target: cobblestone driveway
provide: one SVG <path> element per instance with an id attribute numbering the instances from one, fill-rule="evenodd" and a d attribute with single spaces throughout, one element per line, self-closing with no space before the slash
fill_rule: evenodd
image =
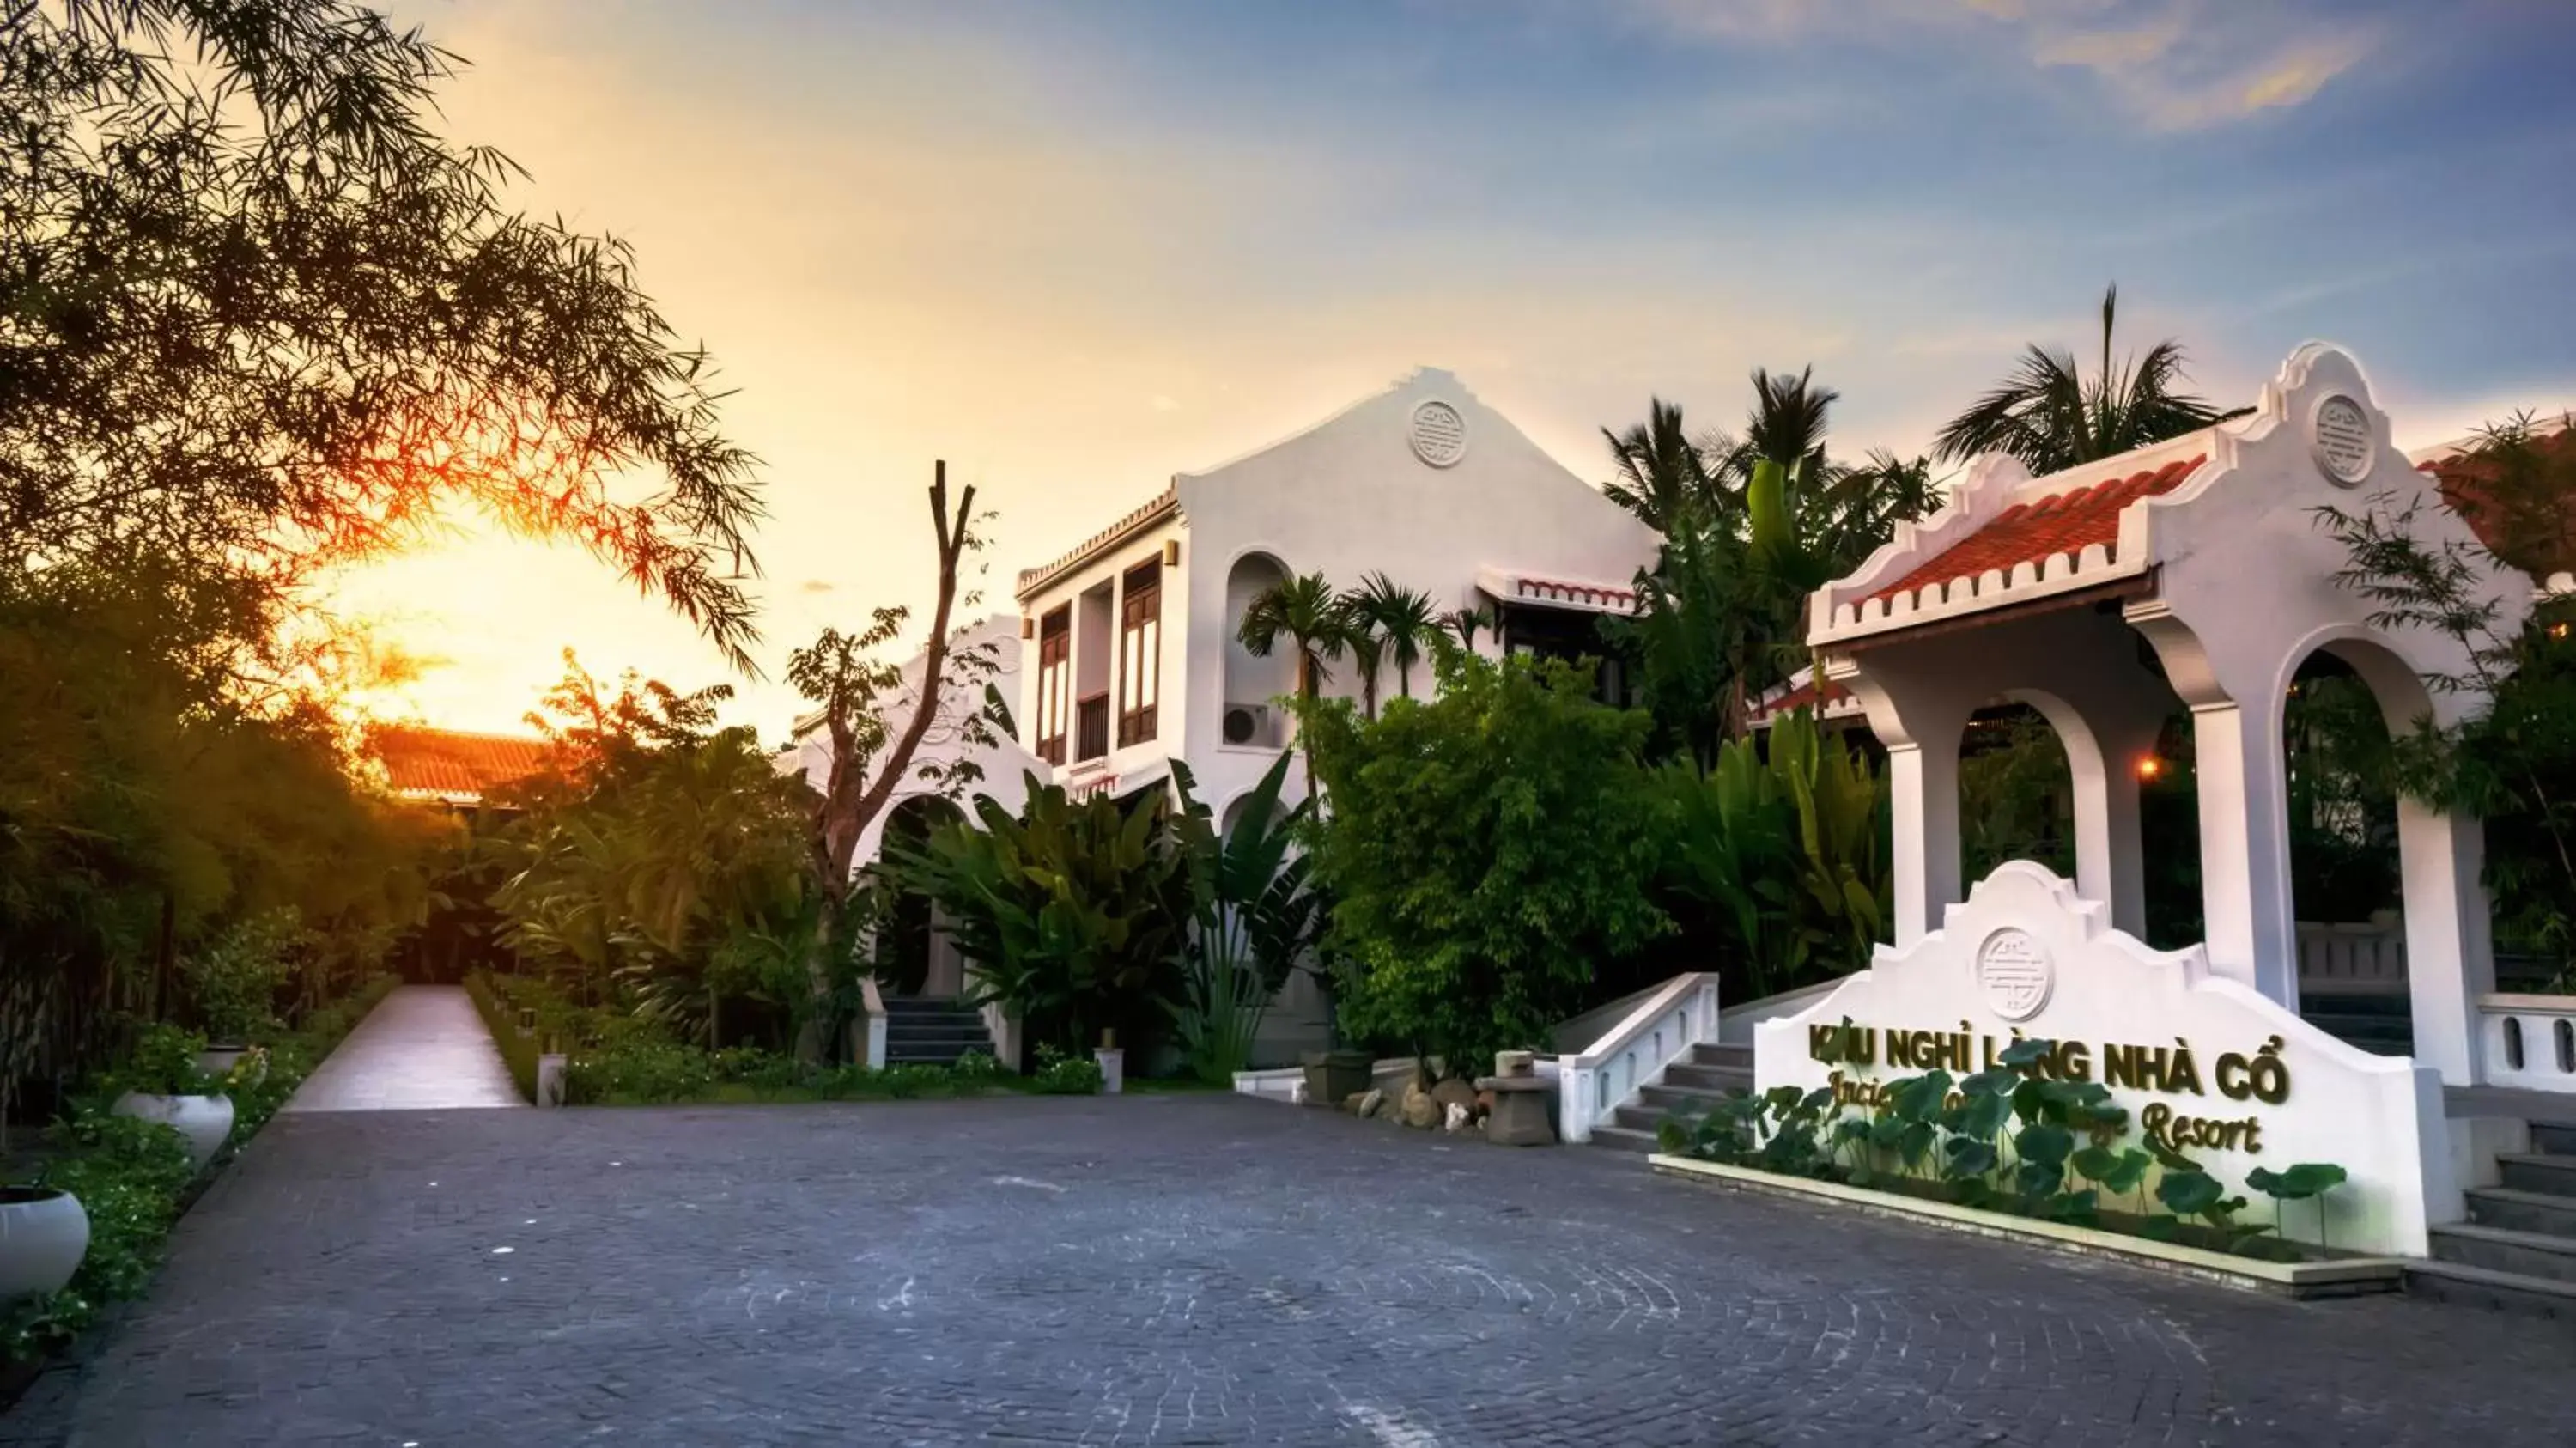
<path id="1" fill-rule="evenodd" d="M 1511 1152 L 1234 1098 L 1128 1098 L 781 1108 L 284 1115 L 185 1221 L 160 1287 L 81 1374 L 52 1374 L 0 1426 L 6 1441 L 155 1445 L 331 1442 L 442 1445 L 1048 1442 L 1362 1444 L 2152 1443 L 2576 1443 L 2576 1337 L 2562 1328 L 2394 1299 L 2297 1305 L 1910 1227 L 1700 1190 L 1591 1151 Z"/>

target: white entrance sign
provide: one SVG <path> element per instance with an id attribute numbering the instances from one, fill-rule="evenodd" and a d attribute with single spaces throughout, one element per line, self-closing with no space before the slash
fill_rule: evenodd
<path id="1" fill-rule="evenodd" d="M 2055 1042 L 2054 1068 L 2070 1078 L 2100 1081 L 2130 1114 L 2132 1143 L 2152 1135 L 2251 1201 L 2239 1220 L 2268 1222 L 2269 1201 L 2243 1186 L 2248 1172 L 2314 1162 L 2341 1165 L 2350 1178 L 2325 1198 L 2327 1237 L 2335 1247 L 2422 1256 L 2430 1224 L 2459 1216 L 2438 1072 L 2403 1058 L 2376 1057 L 2331 1037 L 2247 986 L 2211 973 L 2203 948 L 2161 953 L 2110 927 L 2105 909 L 2038 864 L 2018 860 L 2002 866 L 1947 911 L 1941 928 L 1904 947 L 1880 946 L 1873 964 L 1805 1012 L 1755 1028 L 1757 1088 L 1860 1087 L 1845 1098 L 1867 1095 L 1869 1086 L 1944 1068 L 1959 1077 L 1988 1067 L 2019 1038 Z M 2316 1202 L 2289 1205 L 2291 1235 L 2314 1241 Z"/>

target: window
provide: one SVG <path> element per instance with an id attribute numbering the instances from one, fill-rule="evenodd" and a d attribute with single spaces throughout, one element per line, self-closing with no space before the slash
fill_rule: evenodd
<path id="1" fill-rule="evenodd" d="M 1154 559 L 1129 570 L 1123 579 L 1118 682 L 1119 703 L 1118 742 L 1122 747 L 1152 740 L 1157 736 L 1160 635 L 1160 559 Z"/>
<path id="2" fill-rule="evenodd" d="M 1046 613 L 1040 624 L 1038 658 L 1038 695 L 1035 726 L 1037 743 L 1034 752 L 1049 764 L 1064 765 L 1071 710 L 1071 610 L 1069 605 Z"/>

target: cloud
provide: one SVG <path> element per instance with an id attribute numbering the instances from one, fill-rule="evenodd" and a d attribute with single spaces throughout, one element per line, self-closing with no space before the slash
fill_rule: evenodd
<path id="1" fill-rule="evenodd" d="M 830 593 L 836 591 L 836 585 L 828 581 L 817 579 L 808 579 L 798 584 L 798 591 L 805 594 L 817 595 Z"/>
<path id="2" fill-rule="evenodd" d="M 2226 0 L 1626 0 L 1630 18 L 1680 37 L 1707 42 L 1787 44 L 1820 41 L 1880 48 L 1920 46 L 1928 35 L 1972 50 L 1996 50 L 2031 70 L 2074 70 L 2087 73 L 2130 115 L 2161 131 L 2205 128 L 2303 104 L 2369 56 L 2379 45 L 2375 26 L 2328 11 L 2321 0 L 2254 6 Z"/>

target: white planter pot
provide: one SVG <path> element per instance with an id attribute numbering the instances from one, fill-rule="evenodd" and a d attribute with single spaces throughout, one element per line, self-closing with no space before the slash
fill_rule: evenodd
<path id="1" fill-rule="evenodd" d="M 1123 1094 L 1123 1048 L 1096 1048 L 1094 1052 L 1095 1061 L 1102 1073 L 1102 1094 Z"/>
<path id="2" fill-rule="evenodd" d="M 79 1201 L 68 1193 L 50 1188 L 0 1188 L 0 1302 L 59 1291 L 69 1282 L 85 1254 L 90 1234 L 89 1220 Z"/>
<path id="3" fill-rule="evenodd" d="M 235 1117 L 231 1101 L 225 1096 L 165 1096 L 128 1091 L 112 1108 L 115 1114 L 167 1124 L 179 1130 L 186 1142 L 193 1167 L 202 1170 L 212 1159 L 228 1137 Z"/>
<path id="4" fill-rule="evenodd" d="M 209 1076 L 219 1079 L 227 1078 L 249 1053 L 249 1047 L 224 1045 L 209 1047 L 197 1057 L 197 1068 Z M 255 1067 L 249 1080 L 255 1082 L 265 1074 L 265 1064 Z"/>

